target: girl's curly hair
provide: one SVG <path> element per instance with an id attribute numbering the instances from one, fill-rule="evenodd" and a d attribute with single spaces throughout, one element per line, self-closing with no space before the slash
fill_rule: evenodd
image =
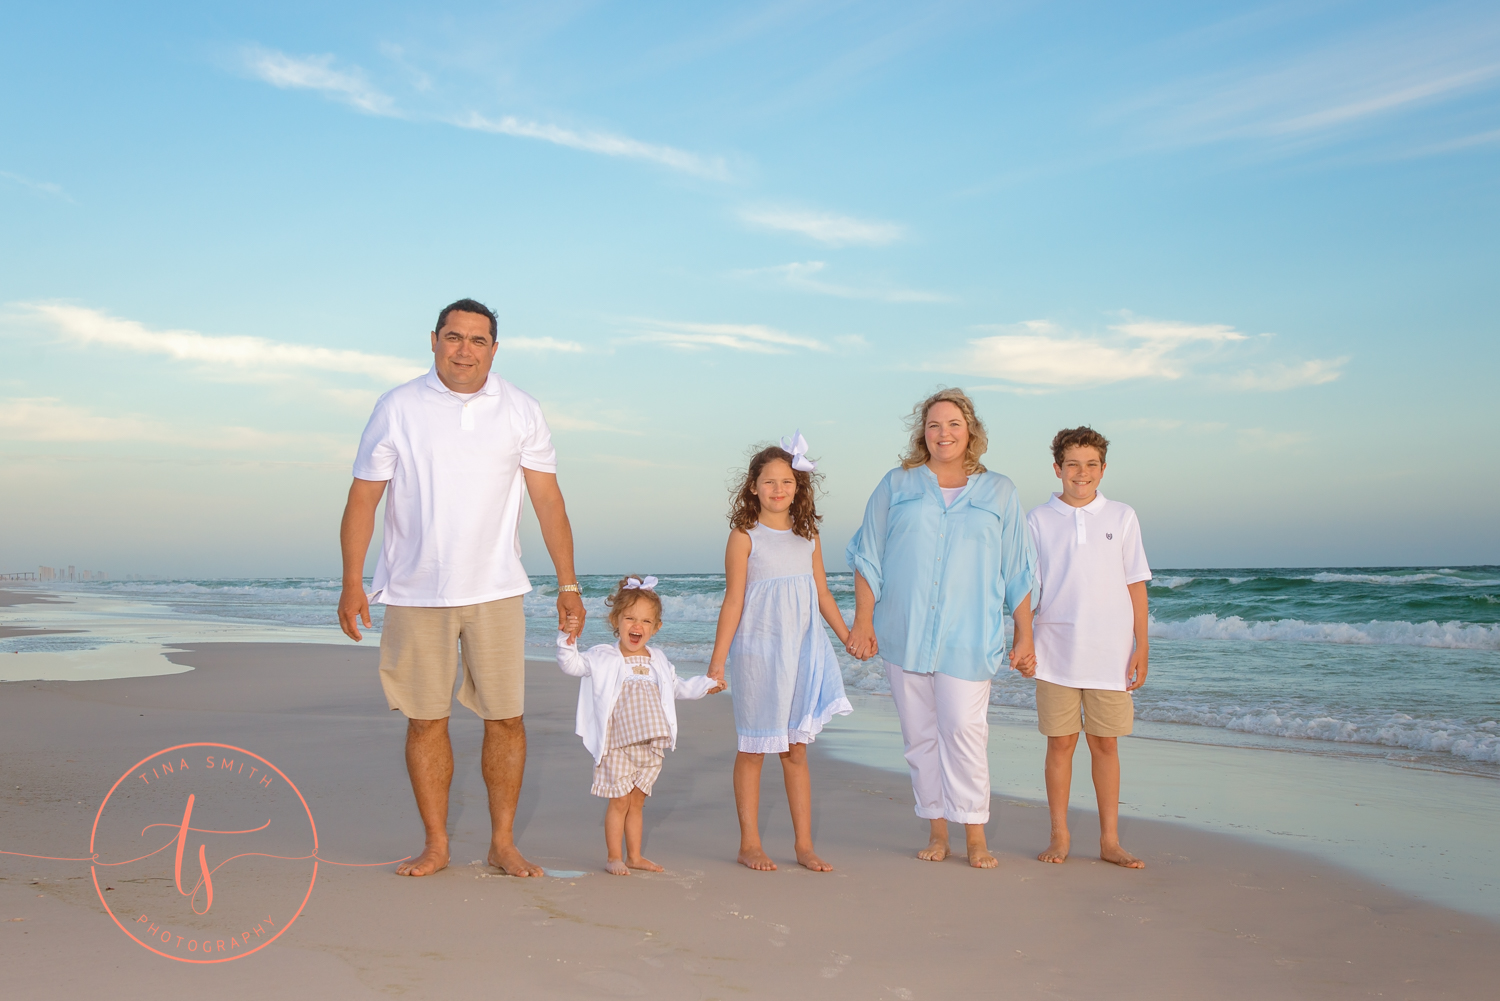
<path id="1" fill-rule="evenodd" d="M 619 623 L 624 613 L 642 600 L 653 606 L 658 628 L 661 624 L 663 607 L 660 596 L 653 590 L 649 590 L 643 587 L 627 588 L 626 585 L 632 580 L 639 582 L 644 579 L 642 575 L 629 575 L 620 579 L 612 593 L 605 600 L 605 605 L 610 609 L 607 619 L 616 637 L 620 636 Z"/>
<path id="2" fill-rule="evenodd" d="M 754 487 L 768 462 L 778 459 L 792 465 L 793 455 L 777 445 L 760 449 L 751 456 L 746 474 L 732 494 L 729 518 L 732 528 L 748 532 L 759 521 L 760 505 Z M 822 476 L 814 472 L 801 471 L 793 468 L 797 488 L 790 510 L 793 533 L 811 541 L 817 534 L 817 526 L 823 517 L 816 512 L 815 493 Z"/>
<path id="3" fill-rule="evenodd" d="M 987 433 L 983 423 L 978 417 L 972 401 L 960 388 L 943 388 L 916 405 L 907 421 L 910 432 L 909 450 L 899 459 L 903 468 L 910 469 L 927 463 L 931 457 L 925 441 L 925 428 L 929 411 L 939 402 L 947 402 L 956 406 L 965 418 L 969 434 L 969 439 L 963 463 L 965 473 L 969 475 L 986 472 L 986 468 L 979 459 L 988 449 Z"/>

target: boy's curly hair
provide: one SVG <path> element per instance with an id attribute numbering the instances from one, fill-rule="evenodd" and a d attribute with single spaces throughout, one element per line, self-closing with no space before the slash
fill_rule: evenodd
<path id="1" fill-rule="evenodd" d="M 1106 462 L 1109 442 L 1103 435 L 1088 426 L 1060 430 L 1053 438 L 1051 448 L 1055 464 L 1061 466 L 1066 449 L 1076 447 L 1091 447 L 1097 449 L 1101 463 Z"/>
<path id="2" fill-rule="evenodd" d="M 732 492 L 729 518 L 732 528 L 747 532 L 758 523 L 760 511 L 760 504 L 755 492 L 755 485 L 765 466 L 770 462 L 779 459 L 792 466 L 793 455 L 778 446 L 768 446 L 752 454 L 745 477 Z M 793 472 L 797 486 L 790 510 L 793 532 L 800 537 L 812 540 L 817 534 L 817 526 L 823 517 L 816 512 L 815 491 L 821 480 L 821 474 L 794 469 Z"/>
<path id="3" fill-rule="evenodd" d="M 644 579 L 642 575 L 629 575 L 620 579 L 612 593 L 605 600 L 605 605 L 610 609 L 607 619 L 616 637 L 620 636 L 619 623 L 624 613 L 638 603 L 644 601 L 652 605 L 655 613 L 657 627 L 661 625 L 663 608 L 660 596 L 653 590 L 649 590 L 642 587 L 626 588 L 626 584 L 633 580 L 639 582 Z"/>
<path id="4" fill-rule="evenodd" d="M 966 420 L 969 436 L 963 466 L 967 475 L 986 472 L 986 468 L 979 459 L 988 449 L 987 433 L 983 423 L 978 417 L 971 399 L 960 388 L 944 388 L 936 392 L 918 404 L 913 410 L 907 421 L 910 432 L 910 439 L 907 451 L 899 460 L 903 469 L 910 469 L 926 464 L 931 458 L 925 439 L 925 427 L 929 411 L 939 402 L 948 402 L 958 407 Z"/>

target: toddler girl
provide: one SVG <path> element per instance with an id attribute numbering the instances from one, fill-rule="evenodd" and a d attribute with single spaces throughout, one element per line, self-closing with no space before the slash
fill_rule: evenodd
<path id="1" fill-rule="evenodd" d="M 645 645 L 661 626 L 662 602 L 655 591 L 656 577 L 624 577 L 605 603 L 610 609 L 608 620 L 619 641 L 579 652 L 565 631 L 557 635 L 557 664 L 567 674 L 582 678 L 575 727 L 595 761 L 592 794 L 609 799 L 605 820 L 608 873 L 627 876 L 632 868 L 660 872 L 662 867 L 641 856 L 642 806 L 661 770 L 665 749 L 675 748 L 677 730 L 675 698 L 697 699 L 724 688 L 723 682 L 705 677 L 680 679 L 666 655 Z M 621 856 L 622 833 L 626 852 Z"/>
<path id="2" fill-rule="evenodd" d="M 833 868 L 815 854 L 811 834 L 811 792 L 805 747 L 833 715 L 853 712 L 844 692 L 837 658 L 819 617 L 844 641 L 849 631 L 825 580 L 814 499 L 813 462 L 806 458 L 807 444 L 799 432 L 794 439 L 756 452 L 732 501 L 726 559 L 726 586 L 708 678 L 723 679 L 727 660 L 734 673 L 732 692 L 738 743 L 733 781 L 741 833 L 738 862 L 754 870 L 774 870 L 777 866 L 762 849 L 757 820 L 763 754 L 780 755 L 792 821 L 797 862 L 815 872 Z"/>

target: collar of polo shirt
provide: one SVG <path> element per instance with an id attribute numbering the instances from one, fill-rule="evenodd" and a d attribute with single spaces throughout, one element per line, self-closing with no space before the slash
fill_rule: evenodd
<path id="1" fill-rule="evenodd" d="M 443 383 L 438 375 L 434 364 L 425 377 L 425 384 L 430 388 L 438 392 L 458 399 L 462 395 L 453 391 Z M 489 372 L 484 387 L 478 391 L 479 395 L 497 396 L 500 392 L 499 377 L 493 372 Z"/>
<path id="2" fill-rule="evenodd" d="M 1047 505 L 1062 514 L 1068 514 L 1079 511 L 1095 514 L 1106 504 L 1106 499 L 1101 492 L 1096 492 L 1096 498 L 1088 504 L 1081 507 L 1074 507 L 1063 500 L 1060 493 L 1054 491 Z"/>

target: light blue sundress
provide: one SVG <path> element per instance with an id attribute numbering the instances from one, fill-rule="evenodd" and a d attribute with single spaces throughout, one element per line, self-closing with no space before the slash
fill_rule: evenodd
<path id="1" fill-rule="evenodd" d="M 812 563 L 815 543 L 788 530 L 774 530 L 758 524 L 748 531 L 753 546 L 748 562 L 744 609 L 729 654 L 728 671 L 740 751 L 750 753 L 782 753 L 793 743 L 810 743 L 833 715 L 853 712 L 844 691 L 840 669 L 820 613 Z"/>

